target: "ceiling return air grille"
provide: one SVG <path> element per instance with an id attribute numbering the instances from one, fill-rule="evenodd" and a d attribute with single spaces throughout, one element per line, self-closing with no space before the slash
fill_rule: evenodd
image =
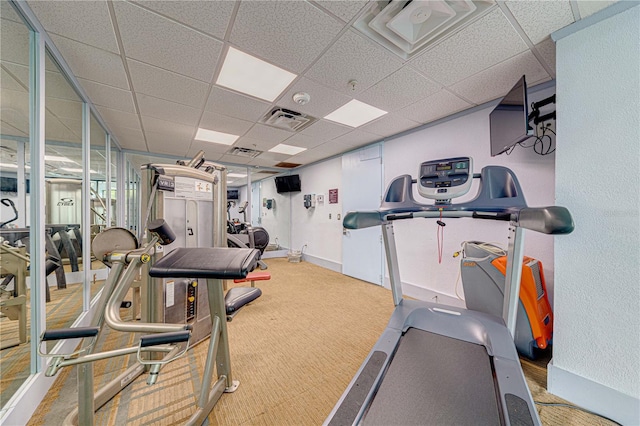
<path id="1" fill-rule="evenodd" d="M 261 154 L 263 152 L 261 151 L 247 148 L 239 147 L 233 147 L 228 153 L 229 155 L 242 156 L 240 157 L 254 158 Z"/>
<path id="2" fill-rule="evenodd" d="M 276 107 L 268 112 L 260 121 L 262 123 L 274 127 L 294 132 L 297 132 L 315 122 L 317 119 L 308 115 L 280 107 Z"/>
<path id="3" fill-rule="evenodd" d="M 353 24 L 355 28 L 404 59 L 409 59 L 429 46 L 451 35 L 482 16 L 496 4 L 491 0 L 384 0 L 374 2 L 370 8 Z"/>

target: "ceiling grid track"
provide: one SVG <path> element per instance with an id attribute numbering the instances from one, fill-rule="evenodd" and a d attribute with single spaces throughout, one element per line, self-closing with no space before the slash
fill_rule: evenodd
<path id="1" fill-rule="evenodd" d="M 192 135 L 191 141 L 185 155 L 186 156 L 193 144 L 201 122 L 206 110 L 206 106 L 216 81 L 218 77 L 224 61 L 222 60 L 226 55 L 229 45 L 229 40 L 236 18 L 240 4 L 239 0 L 234 6 L 223 40 L 223 47 L 221 50 L 211 82 L 209 84 L 208 89 L 204 98 L 204 105 L 202 106 L 202 110 L 197 122 L 198 124 L 195 128 Z"/>
<path id="2" fill-rule="evenodd" d="M 122 41 L 112 0 L 107 1 L 108 8 L 117 42 L 124 69 L 131 92 L 135 109 L 141 128 L 143 137 L 147 151 L 151 152 L 149 145 L 141 116 L 137 98 L 133 85 L 133 81 L 130 74 L 123 42 Z"/>
<path id="3" fill-rule="evenodd" d="M 506 4 L 504 0 L 497 0 L 498 6 L 502 12 L 516 31 L 527 45 L 529 49 L 533 54 L 541 65 L 549 75 L 553 79 L 555 75 L 555 71 L 551 69 L 540 53 L 536 47 L 527 35 L 510 10 Z"/>

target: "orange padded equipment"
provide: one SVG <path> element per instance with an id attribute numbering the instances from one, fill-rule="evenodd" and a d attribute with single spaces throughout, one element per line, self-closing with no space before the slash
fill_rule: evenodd
<path id="1" fill-rule="evenodd" d="M 545 349 L 548 343 L 552 340 L 553 332 L 553 314 L 547 297 L 546 286 L 542 263 L 525 255 L 523 261 L 520 295 L 520 299 L 528 316 L 533 337 L 536 341 L 537 345 L 540 349 Z M 507 258 L 504 256 L 491 261 L 493 265 L 505 275 Z M 534 273 L 530 265 L 536 264 L 539 269 L 539 275 Z M 536 283 L 538 275 L 540 280 Z"/>
<path id="2" fill-rule="evenodd" d="M 271 276 L 269 272 L 265 272 L 259 271 L 257 272 L 252 272 L 247 274 L 246 278 L 240 279 L 234 279 L 234 283 L 240 283 L 250 281 L 251 283 L 251 287 L 255 287 L 255 281 L 270 280 Z"/>

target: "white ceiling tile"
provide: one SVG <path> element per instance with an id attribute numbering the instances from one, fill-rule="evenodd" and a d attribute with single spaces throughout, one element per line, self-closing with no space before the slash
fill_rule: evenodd
<path id="1" fill-rule="evenodd" d="M 10 62 L 22 65 L 29 65 L 29 32 L 26 26 L 23 24 L 4 19 L 2 18 L 0 28 L 0 46 L 2 50 L 2 61 Z"/>
<path id="2" fill-rule="evenodd" d="M 144 138 L 143 134 L 141 130 L 137 130 L 125 128 L 110 127 L 111 135 L 117 142 L 122 149 L 134 150 L 139 151 L 147 151 L 147 145 Z"/>
<path id="3" fill-rule="evenodd" d="M 237 156 L 233 155 L 222 155 L 218 161 L 226 163 L 245 164 L 249 164 L 252 159 L 248 157 Z"/>
<path id="4" fill-rule="evenodd" d="M 51 113 L 46 110 L 45 115 L 46 124 L 45 127 L 45 139 L 48 141 L 64 142 L 81 143 L 82 140 L 81 136 L 77 135 L 73 132 Z"/>
<path id="5" fill-rule="evenodd" d="M 254 139 L 270 143 L 276 144 L 284 141 L 294 134 L 291 132 L 274 128 L 265 125 L 259 124 L 255 124 L 246 134 L 245 136 Z"/>
<path id="6" fill-rule="evenodd" d="M 171 122 L 153 117 L 141 115 L 142 124 L 143 126 L 147 141 L 148 143 L 150 141 L 149 134 L 152 133 L 159 135 L 164 135 L 171 140 L 173 140 L 177 143 L 185 143 L 190 144 L 192 137 L 195 133 L 195 127 L 193 126 Z"/>
<path id="7" fill-rule="evenodd" d="M 0 120 L 0 134 L 7 136 L 11 136 L 28 137 L 28 128 L 24 129 L 25 131 L 20 130 L 12 125 L 7 123 L 3 120 Z"/>
<path id="8" fill-rule="evenodd" d="M 353 98 L 338 92 L 309 79 L 302 77 L 277 101 L 277 105 L 289 109 L 306 114 L 310 115 L 317 118 L 322 118 L 348 102 Z M 304 105 L 300 105 L 293 101 L 293 95 L 299 92 L 304 92 L 310 94 L 310 101 Z"/>
<path id="9" fill-rule="evenodd" d="M 28 1 L 29 6 L 36 15 L 49 34 L 54 33 L 96 47 L 116 53 L 119 53 L 117 42 L 106 1 Z"/>
<path id="10" fill-rule="evenodd" d="M 63 118 L 70 118 L 80 120 L 82 120 L 82 107 L 83 103 L 79 101 L 73 101 L 64 99 L 52 98 L 47 98 L 45 102 L 46 103 L 45 107 L 54 114 L 58 117 Z"/>
<path id="11" fill-rule="evenodd" d="M 448 86 L 517 54 L 527 49 L 526 44 L 511 25 L 500 9 L 496 8 L 482 18 L 428 50 L 423 54 L 411 60 L 410 64 L 417 69 L 436 81 Z"/>
<path id="12" fill-rule="evenodd" d="M 289 158 L 290 162 L 301 164 L 309 164 L 323 159 L 334 155 L 342 152 L 340 148 L 334 147 L 330 149 L 313 149 L 305 151 L 294 156 Z"/>
<path id="13" fill-rule="evenodd" d="M 181 157 L 185 157 L 190 144 L 189 142 L 189 138 L 184 138 L 178 137 L 165 133 L 150 132 L 145 130 L 146 139 L 150 152 L 165 154 L 170 155 L 175 155 Z"/>
<path id="14" fill-rule="evenodd" d="M 533 44 L 536 44 L 540 42 L 553 32 L 574 22 L 574 18 L 570 3 L 569 1 L 508 1 L 505 3 Z"/>
<path id="15" fill-rule="evenodd" d="M 327 143 L 333 144 L 337 144 L 336 146 L 343 146 L 345 151 L 361 146 L 378 141 L 382 139 L 380 136 L 357 129 L 347 134 L 334 139 Z"/>
<path id="16" fill-rule="evenodd" d="M 406 107 L 399 111 L 398 113 L 413 121 L 421 123 L 427 123 L 463 110 L 473 106 L 450 92 L 443 89 L 435 94 Z"/>
<path id="17" fill-rule="evenodd" d="M 128 128 L 136 130 L 141 130 L 140 121 L 138 115 L 109 108 L 98 106 L 96 108 L 101 116 L 105 121 L 110 128 L 115 127 Z"/>
<path id="18" fill-rule="evenodd" d="M 206 82 L 211 81 L 222 47 L 222 42 L 193 30 L 168 19 L 129 3 L 119 1 L 113 3 L 116 12 L 117 20 L 126 56 L 147 63 Z"/>
<path id="19" fill-rule="evenodd" d="M 230 38 L 231 42 L 241 50 L 293 72 L 301 72 L 313 62 L 331 42 L 343 27 L 341 23 L 307 2 L 297 1 L 250 1 L 241 3 L 235 21 Z"/>
<path id="20" fill-rule="evenodd" d="M 532 52 L 527 51 L 458 83 L 448 88 L 453 92 L 459 94 L 464 94 L 465 98 L 479 104 L 504 96 L 518 81 L 522 75 L 526 75 L 527 86 L 531 86 L 544 80 L 549 79 L 549 76 L 535 57 Z"/>
<path id="21" fill-rule="evenodd" d="M 205 111 L 199 124 L 200 128 L 217 131 L 230 134 L 242 136 L 253 126 L 252 122 L 247 121 L 214 113 L 213 112 Z"/>
<path id="22" fill-rule="evenodd" d="M 0 2 L 0 15 L 1 19 L 15 22 L 23 24 L 23 20 L 20 17 L 16 11 L 9 2 L 5 1 Z"/>
<path id="23" fill-rule="evenodd" d="M 143 94 L 197 108 L 201 108 L 204 102 L 209 85 L 199 80 L 194 79 L 172 72 L 137 61 L 129 59 L 127 61 L 134 92 Z"/>
<path id="24" fill-rule="evenodd" d="M 27 93 L 23 91 L 16 91 L 3 88 L 0 92 L 0 105 L 1 111 L 0 118 L 7 123 L 25 133 L 29 133 L 29 97 Z"/>
<path id="25" fill-rule="evenodd" d="M 146 0 L 134 2 L 142 6 L 153 10 L 165 16 L 221 39 L 223 39 L 236 2 L 228 1 L 152 1 Z"/>
<path id="26" fill-rule="evenodd" d="M 213 144 L 204 142 L 198 143 L 198 141 L 193 141 L 187 152 L 186 157 L 188 158 L 192 158 L 201 150 L 205 152 L 204 158 L 208 161 L 213 162 L 218 162 L 221 157 L 223 156 L 226 151 L 217 149 L 218 144 Z"/>
<path id="27" fill-rule="evenodd" d="M 346 0 L 342 1 L 338 0 L 331 0 L 327 1 L 317 1 L 316 3 L 347 23 L 356 16 L 360 10 L 362 10 L 367 2 L 367 0 Z"/>
<path id="28" fill-rule="evenodd" d="M 556 48 L 555 44 L 552 39 L 549 37 L 540 43 L 535 46 L 538 51 L 551 70 L 555 73 L 551 76 L 555 78 L 556 60 Z"/>
<path id="29" fill-rule="evenodd" d="M 291 155 L 271 152 L 266 151 L 256 157 L 247 164 L 258 165 L 262 162 L 271 162 L 271 165 L 274 166 L 278 163 L 286 160 L 291 157 Z"/>
<path id="30" fill-rule="evenodd" d="M 6 89 L 20 92 L 24 92 L 25 96 L 28 96 L 28 84 L 26 88 L 23 82 L 18 77 L 13 75 L 13 73 L 9 73 L 4 67 L 4 62 L 0 71 L 0 86 L 2 89 Z"/>
<path id="31" fill-rule="evenodd" d="M 29 86 L 29 67 L 22 65 L 6 62 L 3 60 L 1 63 L 3 73 L 6 73 L 11 74 L 11 78 L 15 81 L 20 83 L 21 90 L 26 91 Z M 4 81 L 4 74 L 3 75 L 3 81 L 0 81 L 0 86 L 4 88 L 4 86 L 9 83 Z"/>
<path id="32" fill-rule="evenodd" d="M 83 78 L 123 89 L 129 89 L 129 85 L 122 59 L 120 55 L 90 46 L 70 39 L 55 35 L 51 35 L 52 39 L 67 63 L 76 77 Z"/>
<path id="33" fill-rule="evenodd" d="M 78 77 L 79 84 L 80 83 L 89 97 L 93 104 L 132 113 L 136 112 L 131 91 L 121 89 L 87 80 Z"/>
<path id="34" fill-rule="evenodd" d="M 353 128 L 325 120 L 320 120 L 308 127 L 302 130 L 301 133 L 309 136 L 321 138 L 323 140 L 327 141 L 333 139 L 337 137 L 345 134 L 353 130 Z"/>
<path id="35" fill-rule="evenodd" d="M 394 55 L 349 29 L 340 38 L 310 69 L 305 75 L 325 85 L 348 95 L 353 96 L 364 91 L 401 67 L 403 62 Z M 352 80 L 357 80 L 357 84 L 354 89 L 348 84 Z"/>
<path id="36" fill-rule="evenodd" d="M 582 20 L 589 16 L 617 2 L 617 0 L 612 1 L 594 0 L 576 0 L 580 14 Z"/>
<path id="37" fill-rule="evenodd" d="M 437 92 L 442 87 L 431 81 L 409 67 L 404 67 L 382 80 L 378 83 L 357 96 L 359 100 L 387 111 L 394 111 Z"/>
<path id="38" fill-rule="evenodd" d="M 262 117 L 267 111 L 271 104 L 266 102 L 214 86 L 213 86 L 204 110 L 228 116 L 247 120 L 256 121 Z"/>
<path id="39" fill-rule="evenodd" d="M 285 144 L 299 147 L 303 147 L 309 149 L 319 145 L 326 141 L 322 138 L 309 136 L 301 133 L 298 133 L 293 135 L 293 136 L 286 140 Z"/>
<path id="40" fill-rule="evenodd" d="M 378 119 L 363 126 L 360 129 L 367 132 L 382 136 L 391 136 L 416 127 L 420 125 L 418 122 L 410 120 L 399 114 L 391 113 L 383 116 Z"/>
<path id="41" fill-rule="evenodd" d="M 188 106 L 141 94 L 136 96 L 141 116 L 147 116 L 165 120 L 174 123 L 178 123 L 188 125 L 193 127 L 197 125 L 201 113 L 200 109 L 193 108 Z"/>
<path id="42" fill-rule="evenodd" d="M 45 71 L 45 98 L 56 98 L 76 101 L 80 101 L 80 97 L 72 87 L 66 78 L 57 70 L 55 71 Z"/>

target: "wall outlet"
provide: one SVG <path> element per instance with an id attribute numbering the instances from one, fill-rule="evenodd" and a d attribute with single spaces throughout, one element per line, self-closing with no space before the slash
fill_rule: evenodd
<path id="1" fill-rule="evenodd" d="M 341 218 L 341 214 L 337 214 L 337 220 L 340 220 Z"/>
<path id="2" fill-rule="evenodd" d="M 329 219 L 332 219 L 332 215 L 333 214 L 329 213 Z"/>

